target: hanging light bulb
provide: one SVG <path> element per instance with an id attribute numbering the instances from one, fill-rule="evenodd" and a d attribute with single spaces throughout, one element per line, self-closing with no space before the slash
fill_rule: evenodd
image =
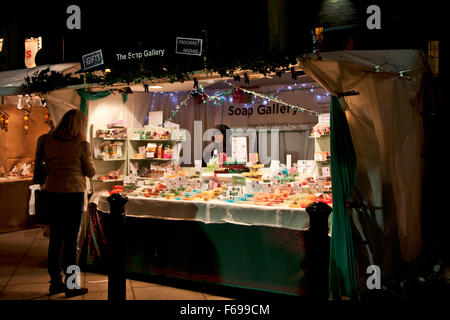
<path id="1" fill-rule="evenodd" d="M 17 106 L 18 109 L 23 109 L 22 105 L 23 103 L 23 96 L 20 95 L 19 98 Z"/>

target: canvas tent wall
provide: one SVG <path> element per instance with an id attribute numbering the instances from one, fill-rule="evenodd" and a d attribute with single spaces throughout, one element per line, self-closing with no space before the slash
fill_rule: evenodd
<path id="1" fill-rule="evenodd" d="M 44 121 L 45 108 L 43 108 L 39 97 L 31 98 L 32 112 L 29 117 L 30 129 L 27 134 L 23 128 L 23 117 L 25 113 L 17 108 L 21 86 L 27 76 L 32 76 L 37 73 L 48 68 L 51 71 L 62 72 L 63 74 L 77 72 L 80 68 L 80 63 L 63 63 L 65 64 L 47 65 L 31 68 L 27 68 L 0 72 L 0 106 L 9 113 L 9 128 L 8 132 L 2 131 L 0 134 L 0 144 L 6 148 L 0 158 L 0 165 L 8 172 L 15 166 L 20 166 L 25 163 L 31 163 L 34 159 L 34 152 L 37 138 L 42 134 L 48 131 L 49 127 Z M 79 108 L 79 98 L 75 91 L 71 89 L 63 89 L 51 92 L 46 97 L 49 112 L 52 119 L 59 121 L 64 113 L 71 108 Z"/>
<path id="2" fill-rule="evenodd" d="M 422 126 L 420 112 L 422 108 L 425 67 L 424 55 L 419 50 L 384 50 L 382 51 L 342 51 L 321 53 L 321 60 L 316 57 L 304 58 L 300 64 L 308 74 L 335 96 L 354 90 L 360 94 L 340 97 L 350 129 L 357 160 L 357 182 L 353 198 L 358 206 L 351 211 L 354 225 L 361 235 L 368 243 L 367 252 L 359 255 L 360 272 L 366 280 L 366 266 L 373 264 L 380 266 L 383 279 L 388 279 L 396 276 L 402 261 L 413 262 L 422 250 L 421 206 L 422 164 L 421 156 L 422 148 Z M 365 287 L 364 279 L 359 279 L 361 286 Z"/>
<path id="3" fill-rule="evenodd" d="M 265 108 L 274 107 L 272 102 L 263 105 L 264 99 L 252 99 L 255 104 L 233 101 L 231 94 L 222 105 L 215 105 L 211 102 L 203 104 L 197 102 L 195 98 L 190 98 L 173 118 L 172 122 L 177 123 L 189 132 L 191 140 L 188 165 L 193 165 L 194 156 L 197 160 L 201 155 L 195 155 L 194 140 L 203 140 L 204 149 L 211 141 L 206 131 L 221 122 L 232 128 L 255 128 L 260 125 L 269 129 L 277 128 L 281 129 L 278 136 L 280 143 L 278 151 L 280 160 L 284 162 L 286 153 L 292 153 L 293 164 L 299 159 L 313 159 L 314 151 L 314 139 L 308 139 L 311 127 L 318 122 L 317 116 L 299 113 L 292 117 L 289 115 L 284 118 L 281 114 L 260 115 L 257 110 L 261 111 Z M 114 93 L 102 99 L 89 102 L 88 112 L 89 124 L 105 125 L 109 122 L 120 119 L 125 121 L 129 127 L 141 127 L 147 123 L 148 113 L 154 111 L 163 111 L 165 121 L 177 105 L 188 97 L 192 86 L 188 91 L 143 92 L 132 86 L 134 93 L 128 95 L 125 104 L 120 94 Z M 250 85 L 256 88 L 252 89 L 269 95 L 273 94 L 284 101 L 326 111 L 329 109 L 329 99 L 325 94 L 325 90 L 321 91 L 323 101 L 318 101 L 315 94 L 309 92 L 310 86 L 319 87 L 311 78 L 305 77 L 294 81 L 289 74 L 281 78 L 267 79 L 263 81 L 251 81 Z M 211 95 L 220 91 L 229 91 L 230 87 L 221 81 L 211 84 L 204 83 L 206 92 Z M 253 109 L 253 114 L 249 116 L 237 115 L 230 116 L 230 110 Z M 268 133 L 268 154 L 271 154 L 271 129 Z M 194 122 L 201 126 L 199 133 L 194 130 Z M 281 126 L 271 125 L 272 122 L 279 122 Z M 298 83 L 298 90 L 294 87 L 294 83 Z M 286 90 L 275 92 L 281 88 Z M 292 84 L 291 89 L 286 88 Z M 300 85 L 305 84 L 306 88 Z"/>
<path id="4" fill-rule="evenodd" d="M 129 127 L 142 127 L 146 122 L 146 117 L 149 111 L 163 110 L 165 118 L 171 113 L 177 104 L 188 96 L 193 86 L 193 81 L 185 81 L 184 83 L 160 84 L 164 87 L 161 91 L 152 88 L 149 92 L 144 92 L 143 85 L 131 85 L 134 94 L 129 94 L 125 103 L 121 94 L 113 90 L 111 95 L 97 101 L 88 101 L 88 114 L 89 126 L 94 123 L 101 125 L 119 119 L 125 120 Z M 229 116 L 227 110 L 232 105 L 241 108 L 249 108 L 245 103 L 225 101 L 224 106 L 214 106 L 210 103 L 202 105 L 197 103 L 193 97 L 174 118 L 172 122 L 179 123 L 190 132 L 192 138 L 194 138 L 194 121 L 202 121 L 202 128 L 201 133 L 219 123 L 225 123 L 232 127 L 253 127 L 261 123 L 265 126 L 270 122 L 279 121 L 280 117 L 255 117 L 252 123 L 252 117 L 234 116 Z M 272 77 L 252 76 L 250 85 L 256 91 L 266 91 L 267 95 L 274 95 L 288 102 L 318 109 L 328 109 L 329 105 L 327 97 L 318 102 L 315 98 L 315 94 L 306 94 L 292 85 L 295 83 L 309 85 L 314 84 L 318 87 L 310 77 L 303 77 L 293 80 L 289 72 L 280 77 Z M 309 130 L 317 121 L 317 116 L 310 116 L 306 115 L 296 115 L 297 120 L 292 126 L 288 125 L 288 121 L 284 121 L 281 128 L 290 130 L 280 132 L 280 154 L 283 158 L 287 152 L 293 153 L 293 159 L 312 159 L 314 142 L 308 138 Z M 17 104 L 20 86 L 23 82 L 24 78 L 47 68 L 66 74 L 79 71 L 80 63 L 67 63 L 55 65 L 47 65 L 34 68 L 7 71 L 0 73 L 0 92 L 7 95 L 3 97 L 4 102 L 12 105 Z M 63 114 L 69 109 L 74 108 L 80 109 L 80 97 L 75 89 L 85 86 L 74 86 L 70 88 L 57 90 L 44 95 L 54 124 L 58 124 Z M 229 91 L 230 87 L 223 83 L 221 78 L 200 80 L 208 93 L 212 94 L 217 91 Z M 194 150 L 192 147 L 190 154 L 190 163 L 193 164 Z M 106 89 L 101 87 L 86 88 L 95 91 Z M 276 94 L 276 89 L 285 86 L 285 90 Z M 299 148 L 296 142 L 300 140 L 303 147 Z M 237 85 L 245 86 L 243 79 Z M 293 91 L 286 89 L 291 83 Z M 203 148 L 209 143 L 205 141 Z M 254 103 L 255 110 L 258 104 Z"/>

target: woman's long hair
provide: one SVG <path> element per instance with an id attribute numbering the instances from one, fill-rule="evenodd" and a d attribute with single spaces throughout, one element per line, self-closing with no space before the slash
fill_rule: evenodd
<path id="1" fill-rule="evenodd" d="M 52 134 L 52 137 L 57 140 L 67 141 L 76 138 L 82 140 L 86 140 L 86 128 L 87 122 L 85 114 L 79 110 L 75 109 L 72 109 L 65 113 L 62 119 Z"/>

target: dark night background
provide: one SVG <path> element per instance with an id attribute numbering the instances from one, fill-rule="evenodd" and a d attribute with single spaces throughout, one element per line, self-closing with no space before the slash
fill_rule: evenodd
<path id="1" fill-rule="evenodd" d="M 293 0 L 227 1 L 220 2 L 206 1 L 151 1 L 145 2 L 75 1 L 55 2 L 16 2 L 2 13 L 0 37 L 20 37 L 43 36 L 43 50 L 49 51 L 50 63 L 80 61 L 81 54 L 101 48 L 105 51 L 142 46 L 163 46 L 173 53 L 177 36 L 198 37 L 205 39 L 205 56 L 223 64 L 246 57 L 251 57 L 273 53 L 295 57 L 312 49 L 311 32 L 315 27 L 324 27 L 324 51 L 343 49 L 349 38 L 353 38 L 353 49 L 425 48 L 426 40 L 441 39 L 444 31 L 442 27 L 445 13 L 442 1 L 424 1 L 419 3 L 408 1 L 330 0 L 312 1 Z M 81 7 L 81 30 L 70 30 L 66 29 L 67 7 L 75 3 Z M 381 7 L 381 30 L 368 30 L 366 26 L 367 17 L 366 8 L 373 3 Z M 271 47 L 270 34 L 277 36 L 274 26 L 268 21 L 276 21 L 283 29 L 280 39 L 282 46 Z"/>
<path id="2" fill-rule="evenodd" d="M 424 223 L 435 225 L 436 229 L 431 228 L 430 237 L 446 237 L 438 229 L 446 227 L 445 223 L 439 223 L 441 204 L 435 200 L 436 177 L 441 175 L 441 140 L 446 134 L 444 130 L 449 101 L 447 92 L 448 46 L 445 25 L 447 12 L 442 1 L 405 1 L 333 0 L 307 1 L 299 0 L 221 1 L 150 1 L 143 3 L 135 1 L 74 1 L 52 3 L 16 1 L 8 4 L 8 9 L 2 9 L 0 24 L 0 37 L 5 39 L 3 50 L 0 54 L 0 70 L 24 68 L 24 38 L 43 36 L 43 48 L 36 57 L 37 65 L 65 62 L 76 62 L 81 60 L 81 55 L 99 49 L 103 49 L 107 66 L 111 53 L 115 50 L 142 47 L 163 47 L 169 53 L 162 62 L 167 68 L 175 65 L 188 66 L 194 70 L 203 69 L 203 57 L 213 67 L 224 67 L 235 66 L 244 61 L 268 60 L 287 56 L 291 61 L 303 53 L 310 53 L 312 49 L 311 31 L 316 27 L 324 27 L 323 51 L 350 49 L 359 50 L 394 49 L 421 49 L 427 54 L 427 40 L 439 40 L 439 73 L 432 80 L 429 94 L 433 95 L 432 103 L 424 105 L 423 119 L 424 127 L 424 209 L 432 213 Z M 176 36 L 204 38 L 204 55 L 200 57 L 174 55 Z M 66 26 L 67 15 L 66 10 L 70 4 L 79 4 L 81 11 L 81 30 L 68 30 Z M 381 10 L 381 30 L 369 30 L 366 26 L 367 6 L 377 4 Z"/>

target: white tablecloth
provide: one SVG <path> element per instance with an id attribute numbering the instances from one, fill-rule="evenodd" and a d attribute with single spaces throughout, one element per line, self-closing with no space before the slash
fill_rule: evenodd
<path id="1" fill-rule="evenodd" d="M 246 225 L 252 225 L 276 227 L 298 230 L 303 230 L 309 226 L 309 216 L 304 209 L 294 208 L 273 207 L 253 205 L 226 203 L 216 200 L 212 200 L 207 202 L 201 201 L 172 200 L 152 198 L 128 197 L 128 201 L 125 206 L 125 212 L 127 216 L 154 218 L 160 219 L 200 221 L 206 223 L 230 223 Z M 99 211 L 109 213 L 110 206 L 107 200 L 109 194 L 105 191 L 93 193 L 90 201 L 96 204 Z"/>

